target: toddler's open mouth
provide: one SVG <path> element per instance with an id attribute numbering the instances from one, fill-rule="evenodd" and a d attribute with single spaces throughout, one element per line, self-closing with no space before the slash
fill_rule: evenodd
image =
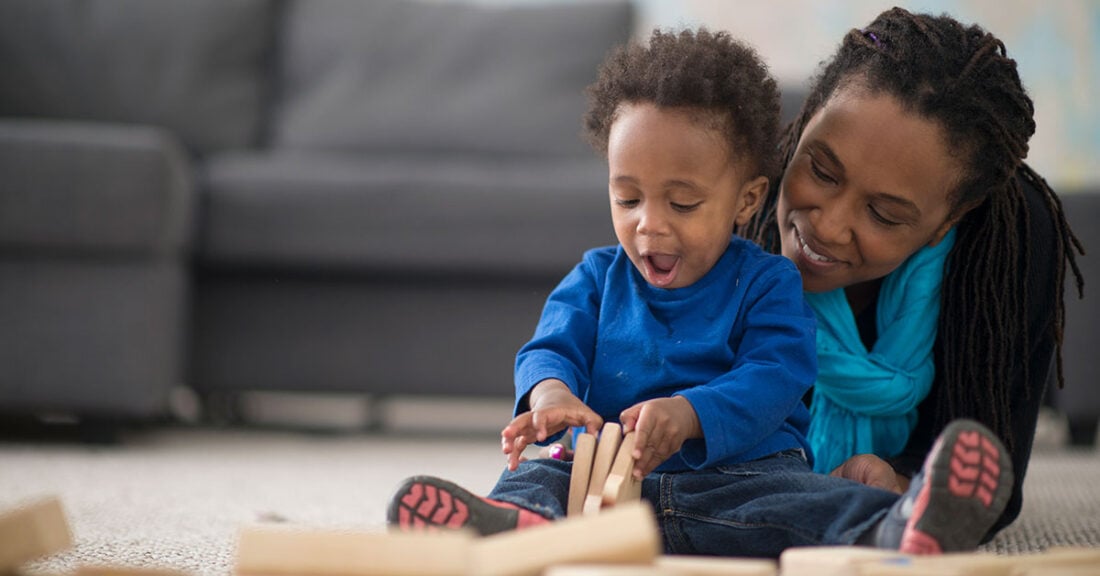
<path id="1" fill-rule="evenodd" d="M 647 276 L 652 285 L 659 287 L 667 287 L 674 281 L 678 274 L 679 269 L 680 257 L 675 255 L 661 254 L 651 254 L 643 256 L 647 270 Z"/>

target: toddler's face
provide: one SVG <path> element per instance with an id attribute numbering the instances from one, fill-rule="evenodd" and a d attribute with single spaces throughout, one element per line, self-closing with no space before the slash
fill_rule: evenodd
<path id="1" fill-rule="evenodd" d="M 766 179 L 760 178 L 747 182 L 741 162 L 736 162 L 714 117 L 688 109 L 662 108 L 650 103 L 627 103 L 620 107 L 610 130 L 608 146 L 610 205 L 616 236 L 634 265 L 650 285 L 667 289 L 689 286 L 704 276 L 715 264 L 727 248 L 735 223 L 743 223 L 752 215 L 766 191 Z"/>

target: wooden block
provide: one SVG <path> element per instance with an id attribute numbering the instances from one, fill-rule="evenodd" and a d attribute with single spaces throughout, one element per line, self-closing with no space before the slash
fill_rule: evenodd
<path id="1" fill-rule="evenodd" d="M 961 576 L 965 575 L 980 576 L 1007 576 L 1008 567 L 999 561 L 996 556 L 989 554 L 982 554 L 980 558 L 973 558 L 963 561 L 936 556 L 937 562 L 925 561 L 933 556 L 912 556 L 900 558 L 866 561 L 853 566 L 850 574 L 857 576 Z M 960 554 L 953 553 L 949 556 L 960 556 Z"/>
<path id="2" fill-rule="evenodd" d="M 24 563 L 40 557 L 64 550 L 72 546 L 72 535 L 59 499 L 55 497 L 48 497 L 0 514 L 0 573 L 9 572 Z"/>
<path id="3" fill-rule="evenodd" d="M 1095 567 L 1100 572 L 1100 549 L 1082 548 L 1078 549 L 1052 551 L 1037 554 L 1003 555 L 988 553 L 952 553 L 935 556 L 912 556 L 900 560 L 872 562 L 861 564 L 856 571 L 861 576 L 920 576 L 927 575 L 988 576 L 1020 576 L 1033 570 L 1064 569 L 1074 569 L 1078 567 Z"/>
<path id="4" fill-rule="evenodd" d="M 777 562 L 771 560 L 743 558 L 727 558 L 671 555 L 658 557 L 652 565 L 588 564 L 560 564 L 549 568 L 543 572 L 543 576 L 776 576 L 778 572 Z"/>
<path id="5" fill-rule="evenodd" d="M 590 476 L 590 480 L 583 508 L 583 514 L 595 514 L 599 512 L 602 506 L 602 492 L 622 439 L 622 430 L 620 424 L 609 422 L 604 424 L 600 434 Z"/>
<path id="6" fill-rule="evenodd" d="M 651 565 L 663 547 L 652 509 L 647 503 L 633 502 L 623 504 L 598 515 L 568 518 L 545 525 L 493 535 L 474 541 L 470 574 L 480 576 L 534 576 L 551 566 L 569 564 L 628 564 Z"/>
<path id="7" fill-rule="evenodd" d="M 1008 576 L 1014 563 L 1011 557 L 981 552 L 971 552 L 969 553 L 950 553 L 941 555 L 919 556 L 908 556 L 901 558 L 861 563 L 855 571 L 860 576 L 888 575 L 909 576 L 929 575 L 966 576 Z"/>
<path id="8" fill-rule="evenodd" d="M 1067 566 L 1034 566 L 1011 572 L 1012 576 L 1100 576 L 1100 565 L 1096 564 L 1089 566 L 1085 565 Z"/>
<path id="9" fill-rule="evenodd" d="M 1054 547 L 1041 554 L 1032 554 L 1006 557 L 1015 560 L 1011 576 L 1100 576 L 1100 548 L 1070 547 Z"/>
<path id="10" fill-rule="evenodd" d="M 779 561 L 780 573 L 784 576 L 847 576 L 853 574 L 856 565 L 864 562 L 903 558 L 907 556 L 898 552 L 873 548 L 849 546 L 821 546 L 817 547 L 798 547 L 786 549 L 780 556 Z"/>
<path id="11" fill-rule="evenodd" d="M 775 561 L 766 559 L 713 557 L 670 555 L 658 557 L 654 565 L 670 575 L 679 576 L 777 576 L 779 567 Z"/>
<path id="12" fill-rule="evenodd" d="M 597 443 L 595 435 L 587 433 L 580 433 L 576 437 L 571 475 L 567 516 L 577 516 L 581 514 L 588 489 Z"/>
<path id="13" fill-rule="evenodd" d="M 633 473 L 635 462 L 633 455 L 635 444 L 635 432 L 631 431 L 623 437 L 604 486 L 601 497 L 603 507 L 610 507 L 622 502 L 639 500 L 641 491 L 641 483 L 635 480 Z"/>
<path id="14" fill-rule="evenodd" d="M 236 574 L 242 576 L 458 576 L 468 574 L 473 537 L 467 532 L 426 533 L 315 531 L 309 531 L 280 528 L 251 528 L 241 530 L 237 541 Z"/>
<path id="15" fill-rule="evenodd" d="M 541 576 L 676 576 L 676 573 L 666 571 L 656 566 L 632 565 L 569 564 L 553 566 L 543 572 Z"/>

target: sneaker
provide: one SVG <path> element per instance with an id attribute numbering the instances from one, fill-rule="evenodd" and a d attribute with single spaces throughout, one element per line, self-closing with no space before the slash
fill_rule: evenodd
<path id="1" fill-rule="evenodd" d="M 392 498 L 387 513 L 387 524 L 405 532 L 472 529 L 483 536 L 549 522 L 546 518 L 512 504 L 480 497 L 449 481 L 430 476 L 415 476 L 404 480 Z"/>
<path id="2" fill-rule="evenodd" d="M 912 554 L 934 554 L 974 550 L 1003 511 L 1011 494 L 1014 479 L 1010 457 L 1000 441 L 988 428 L 973 420 L 956 420 L 947 426 L 940 435 L 924 463 L 923 470 L 913 478 L 908 489 L 893 507 L 878 527 L 875 545 Z"/>

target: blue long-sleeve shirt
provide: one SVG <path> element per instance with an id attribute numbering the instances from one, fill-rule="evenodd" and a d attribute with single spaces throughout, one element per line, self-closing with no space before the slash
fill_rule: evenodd
<path id="1" fill-rule="evenodd" d="M 680 451 L 660 466 L 659 472 L 708 468 L 752 460 L 783 450 L 801 448 L 809 455 L 806 433 L 810 415 L 801 401 L 816 375 L 815 320 L 804 299 L 800 276 L 794 265 L 784 257 L 768 254 L 747 240 L 733 237 L 727 250 L 712 269 L 693 285 L 672 290 L 649 286 L 620 246 L 590 250 L 549 296 L 533 337 L 517 354 L 515 377 L 518 414 L 527 410 L 526 397 L 535 385 L 548 378 L 560 379 L 606 421 L 617 421 L 622 410 L 647 399 L 683 395 L 695 409 L 704 439 L 686 441 Z"/>

